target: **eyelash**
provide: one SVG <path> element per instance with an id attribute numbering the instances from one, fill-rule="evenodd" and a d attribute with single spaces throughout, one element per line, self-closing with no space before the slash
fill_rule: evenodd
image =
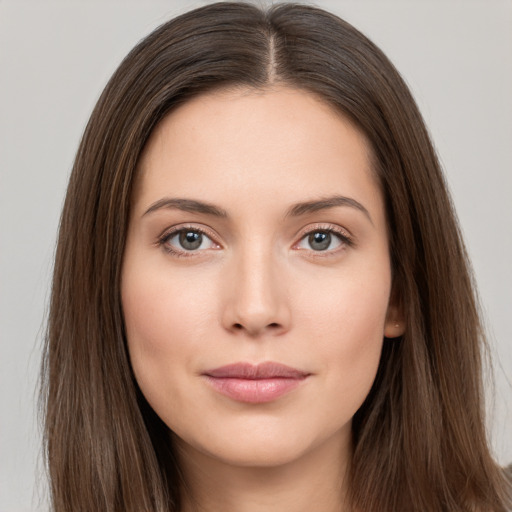
<path id="1" fill-rule="evenodd" d="M 321 251 L 308 250 L 316 257 L 324 257 L 334 255 L 345 248 L 354 246 L 354 240 L 346 231 L 332 225 L 319 225 L 308 228 L 300 233 L 300 239 L 292 246 L 295 248 L 307 237 L 315 233 L 324 233 L 336 235 L 342 246 L 338 249 Z M 162 247 L 168 253 L 176 257 L 190 257 L 195 255 L 198 251 L 177 250 L 168 244 L 169 240 L 176 235 L 183 232 L 193 232 L 208 237 L 215 245 L 221 246 L 215 241 L 215 237 L 210 231 L 200 227 L 194 226 L 179 226 L 164 232 L 157 240 L 157 245 Z M 297 248 L 296 250 L 306 250 Z"/>
<path id="2" fill-rule="evenodd" d="M 157 245 L 161 246 L 166 252 L 176 257 L 189 257 L 194 256 L 195 251 L 177 250 L 168 244 L 169 240 L 176 235 L 183 232 L 193 232 L 205 236 L 211 240 L 214 244 L 219 245 L 215 240 L 214 235 L 206 229 L 195 226 L 186 226 L 181 225 L 164 232 L 157 240 Z"/>
<path id="3" fill-rule="evenodd" d="M 294 248 L 303 241 L 307 237 L 315 233 L 325 233 L 333 235 L 340 241 L 341 247 L 331 250 L 320 251 L 308 250 L 313 257 L 327 257 L 336 255 L 338 252 L 355 245 L 353 237 L 345 230 L 337 226 L 329 224 L 317 224 L 312 227 L 310 226 L 299 233 L 299 241 L 294 244 Z M 301 251 L 305 249 L 297 249 Z"/>

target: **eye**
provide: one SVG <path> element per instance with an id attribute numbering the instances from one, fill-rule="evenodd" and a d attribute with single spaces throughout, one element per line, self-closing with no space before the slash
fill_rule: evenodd
<path id="1" fill-rule="evenodd" d="M 345 246 L 353 244 L 348 236 L 332 229 L 315 229 L 317 230 L 311 231 L 301 238 L 301 239 L 295 247 L 298 249 L 302 249 L 311 250 L 317 252 L 329 252 L 334 251 Z"/>
<path id="2" fill-rule="evenodd" d="M 195 228 L 185 228 L 181 229 L 178 229 L 166 234 L 160 239 L 160 243 L 168 252 L 181 254 L 202 251 L 200 250 L 214 249 L 220 247 L 207 235 L 202 230 Z"/>

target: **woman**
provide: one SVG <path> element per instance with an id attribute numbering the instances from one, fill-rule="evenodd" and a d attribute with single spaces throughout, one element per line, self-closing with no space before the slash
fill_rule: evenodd
<path id="1" fill-rule="evenodd" d="M 163 25 L 140 43 L 125 59 L 108 84 L 91 117 L 76 158 L 61 222 L 43 375 L 47 394 L 46 437 L 54 510 L 232 510 L 405 511 L 506 510 L 510 503 L 510 483 L 490 455 L 483 424 L 480 351 L 483 340 L 466 256 L 439 165 L 419 113 L 406 86 L 385 56 L 352 26 L 317 8 L 282 4 L 264 12 L 248 4 L 220 3 L 197 9 Z"/>

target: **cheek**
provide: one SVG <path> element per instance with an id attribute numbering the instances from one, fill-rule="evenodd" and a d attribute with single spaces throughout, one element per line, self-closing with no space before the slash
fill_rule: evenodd
<path id="1" fill-rule="evenodd" d="M 371 265 L 363 262 L 357 267 L 347 265 L 346 269 L 319 277 L 319 273 L 309 275 L 297 282 L 292 292 L 296 321 L 307 323 L 319 332 L 330 331 L 333 336 L 348 340 L 353 339 L 358 347 L 366 338 L 370 342 L 378 332 L 379 339 L 383 336 L 391 286 L 391 273 L 386 258 L 382 258 L 382 262 L 378 261 Z"/>
<path id="2" fill-rule="evenodd" d="M 326 383 L 334 399 L 344 402 L 345 406 L 339 409 L 354 414 L 366 397 L 374 381 L 378 366 L 383 342 L 391 279 L 388 265 L 377 266 L 374 272 L 360 273 L 356 272 L 329 280 L 325 280 L 322 287 L 308 286 L 309 293 L 301 297 L 301 305 L 297 305 L 302 330 L 309 332 L 309 339 L 313 350 L 321 355 L 318 359 L 321 375 L 325 375 Z"/>
<path id="3" fill-rule="evenodd" d="M 122 303 L 129 343 L 145 345 L 144 350 L 167 351 L 179 340 L 183 338 L 192 343 L 211 320 L 212 302 L 215 296 L 212 279 L 202 279 L 198 272 L 192 275 L 188 272 L 171 271 L 168 265 L 163 264 L 156 257 L 157 263 L 140 264 L 135 256 L 134 261 L 127 260 L 123 269 L 122 292 Z"/>
<path id="4" fill-rule="evenodd" d="M 123 273 L 122 300 L 128 346 L 132 367 L 137 381 L 147 400 L 153 405 L 159 394 L 171 392 L 179 395 L 180 391 L 178 384 L 191 369 L 197 355 L 201 350 L 201 342 L 207 334 L 208 327 L 211 326 L 212 294 L 206 290 L 201 294 L 197 294 L 197 288 L 179 273 L 170 273 L 168 268 L 161 270 L 153 268 L 145 271 L 143 266 L 131 267 L 128 262 Z"/>

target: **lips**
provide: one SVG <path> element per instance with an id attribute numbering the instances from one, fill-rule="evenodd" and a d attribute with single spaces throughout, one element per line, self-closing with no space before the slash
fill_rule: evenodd
<path id="1" fill-rule="evenodd" d="M 268 362 L 257 365 L 246 363 L 236 363 L 206 371 L 203 375 L 214 390 L 236 401 L 248 403 L 264 403 L 273 401 L 297 388 L 311 374 L 294 368 L 274 362 Z"/>

